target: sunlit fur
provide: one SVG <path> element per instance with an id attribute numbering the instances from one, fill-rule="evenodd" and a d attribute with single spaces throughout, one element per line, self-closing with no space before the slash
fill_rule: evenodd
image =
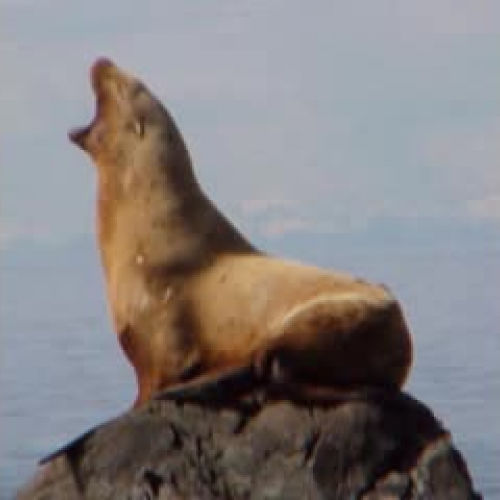
<path id="1" fill-rule="evenodd" d="M 210 374 L 216 375 L 233 367 L 252 363 L 278 352 L 284 355 L 289 370 L 299 379 L 318 385 L 334 387 L 357 387 L 367 385 L 402 386 L 411 365 L 411 340 L 399 304 L 385 287 L 355 279 L 347 275 L 269 256 L 255 249 L 218 210 L 203 192 L 195 177 L 187 148 L 170 114 L 142 83 L 107 60 L 101 58 L 92 66 L 91 79 L 97 102 L 96 116 L 89 126 L 71 133 L 72 140 L 90 154 L 97 168 L 97 232 L 111 313 L 121 345 L 136 371 L 139 391 L 135 404 L 147 401 L 156 392 L 188 378 Z"/>

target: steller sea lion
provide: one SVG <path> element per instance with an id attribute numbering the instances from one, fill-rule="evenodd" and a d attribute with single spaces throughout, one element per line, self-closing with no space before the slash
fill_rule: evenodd
<path id="1" fill-rule="evenodd" d="M 360 280 L 339 272 L 333 272 L 270 256 L 256 249 L 218 210 L 197 182 L 186 145 L 171 115 L 141 81 L 106 59 L 98 59 L 91 69 L 91 81 L 96 99 L 96 114 L 89 126 L 70 132 L 70 139 L 91 156 L 97 168 L 97 232 L 109 303 L 120 344 L 135 369 L 138 383 L 136 407 L 161 391 L 178 384 L 214 379 L 233 370 L 250 366 L 265 371 L 272 359 L 280 359 L 281 369 L 294 379 L 317 387 L 348 388 L 370 386 L 400 387 L 406 379 L 412 360 L 411 338 L 399 304 L 387 288 Z"/>

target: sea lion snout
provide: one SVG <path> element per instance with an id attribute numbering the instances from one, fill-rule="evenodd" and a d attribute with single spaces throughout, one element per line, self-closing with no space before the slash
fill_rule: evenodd
<path id="1" fill-rule="evenodd" d="M 116 68 L 115 64 L 109 59 L 104 57 L 101 57 L 96 60 L 92 66 L 90 72 L 90 78 L 94 89 L 99 86 L 99 81 L 107 74 L 114 72 Z"/>
<path id="2" fill-rule="evenodd" d="M 91 85 L 98 100 L 98 106 L 104 98 L 117 97 L 123 98 L 127 97 L 127 90 L 132 87 L 135 81 L 131 76 L 127 74 L 109 59 L 104 57 L 97 59 L 90 69 L 90 74 Z"/>
<path id="3" fill-rule="evenodd" d="M 112 61 L 106 58 L 100 58 L 95 61 L 90 70 L 90 81 L 96 100 L 96 114 L 99 115 L 99 112 L 110 104 L 116 104 L 121 101 L 126 97 L 126 91 L 130 78 L 125 75 Z"/>
<path id="4" fill-rule="evenodd" d="M 99 123 L 102 119 L 104 113 L 104 109 L 108 104 L 110 100 L 111 94 L 116 92 L 110 91 L 109 81 L 119 81 L 116 77 L 119 71 L 113 62 L 107 58 L 101 57 L 95 61 L 90 70 L 90 82 L 96 98 L 96 103 L 95 116 L 88 125 L 71 130 L 68 135 L 70 140 L 84 151 L 91 153 L 96 149 L 96 138 L 99 134 L 96 133 L 96 129 L 100 128 Z"/>
<path id="5" fill-rule="evenodd" d="M 72 130 L 69 134 L 70 140 L 82 149 L 93 156 L 97 153 L 102 151 L 104 145 L 103 138 L 109 135 L 110 130 L 119 128 L 118 124 L 132 121 L 133 109 L 132 105 L 134 92 L 140 83 L 122 70 L 108 58 L 102 57 L 96 60 L 90 70 L 90 81 L 95 97 L 95 116 L 89 125 Z"/>

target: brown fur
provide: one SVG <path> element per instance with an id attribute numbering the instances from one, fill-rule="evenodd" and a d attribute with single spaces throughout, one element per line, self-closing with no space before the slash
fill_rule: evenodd
<path id="1" fill-rule="evenodd" d="M 333 387 L 375 385 L 402 386 L 411 364 L 411 341 L 400 307 L 386 288 L 343 275 L 268 256 L 258 251 L 232 226 L 203 193 L 194 175 L 187 149 L 173 119 L 142 83 L 107 60 L 101 59 L 93 65 L 91 77 L 97 103 L 96 117 L 89 126 L 70 134 L 71 139 L 90 154 L 97 166 L 98 188 L 97 218 L 99 244 L 113 319 L 122 347 L 136 370 L 139 389 L 136 405 L 146 401 L 156 392 L 194 377 L 219 374 L 237 366 L 262 362 L 276 352 L 299 380 Z"/>

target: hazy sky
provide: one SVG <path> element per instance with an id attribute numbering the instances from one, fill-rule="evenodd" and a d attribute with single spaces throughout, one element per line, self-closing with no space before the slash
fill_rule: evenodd
<path id="1" fill-rule="evenodd" d="M 87 71 L 96 57 L 104 55 L 141 77 L 162 99 L 178 121 L 190 149 L 199 176 L 210 196 L 243 227 L 256 227 L 266 235 L 302 230 L 331 232 L 364 225 L 375 217 L 500 218 L 500 2 L 475 0 L 421 1 L 310 2 L 296 1 L 198 2 L 9 0 L 1 0 L 0 20 L 1 237 L 4 242 L 23 235 L 62 241 L 93 230 L 95 175 L 89 159 L 66 139 L 69 128 L 89 123 L 94 107 Z"/>

